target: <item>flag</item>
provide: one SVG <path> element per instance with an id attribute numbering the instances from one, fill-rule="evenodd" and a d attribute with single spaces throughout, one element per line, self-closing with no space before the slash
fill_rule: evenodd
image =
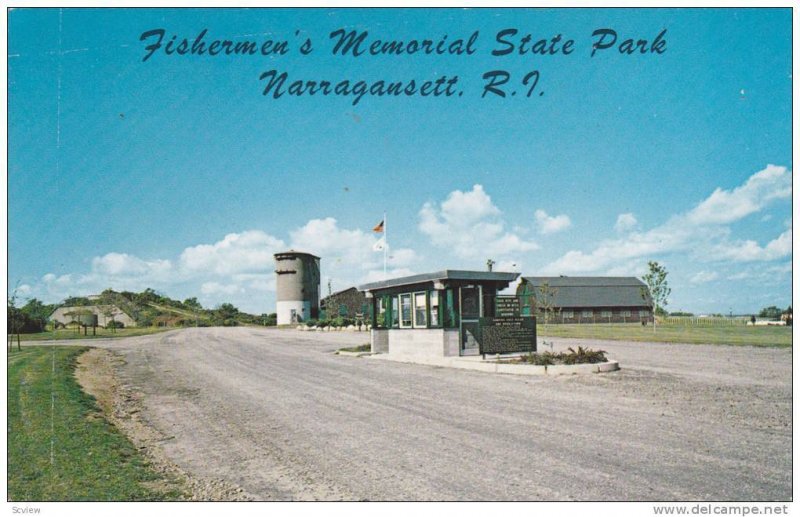
<path id="1" fill-rule="evenodd" d="M 385 237 L 382 237 L 382 238 L 375 242 L 373 246 L 373 251 L 383 251 L 384 249 L 388 247 L 386 243 Z"/>
<path id="2" fill-rule="evenodd" d="M 383 233 L 384 231 L 384 225 L 385 221 L 383 219 L 380 223 L 373 228 L 373 232 L 379 233 Z"/>

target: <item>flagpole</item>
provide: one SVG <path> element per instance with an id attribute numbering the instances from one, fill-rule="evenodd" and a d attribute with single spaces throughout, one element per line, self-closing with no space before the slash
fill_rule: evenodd
<path id="1" fill-rule="evenodd" d="M 387 226 L 386 212 L 384 212 L 384 242 L 384 280 L 388 279 L 387 278 L 387 257 L 388 239 Z"/>

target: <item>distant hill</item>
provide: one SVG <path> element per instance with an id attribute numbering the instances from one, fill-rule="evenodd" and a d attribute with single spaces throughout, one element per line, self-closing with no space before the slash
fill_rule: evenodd
<path id="1" fill-rule="evenodd" d="M 71 297 L 64 300 L 59 306 L 115 305 L 132 317 L 139 326 L 207 326 L 276 325 L 276 314 L 255 315 L 243 312 L 228 302 L 213 308 L 205 308 L 193 297 L 182 301 L 174 299 L 148 288 L 140 292 L 106 290 L 98 295 L 89 297 Z"/>

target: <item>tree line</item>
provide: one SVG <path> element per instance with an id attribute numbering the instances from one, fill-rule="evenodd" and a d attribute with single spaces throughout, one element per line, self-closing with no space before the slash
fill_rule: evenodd
<path id="1" fill-rule="evenodd" d="M 59 307 L 86 307 L 90 306 L 109 307 L 115 306 L 130 316 L 138 326 L 198 326 L 277 325 L 276 313 L 254 315 L 242 311 L 231 303 L 223 303 L 213 308 L 204 308 L 195 296 L 182 301 L 170 298 L 148 287 L 141 292 L 105 290 L 96 298 L 90 299 L 84 296 L 71 296 L 56 304 L 46 304 L 36 298 L 32 298 L 21 306 L 16 291 L 8 297 L 7 316 L 8 330 L 10 334 L 43 332 L 48 330 L 49 316 Z M 114 326 L 118 327 L 123 326 L 117 322 Z"/>

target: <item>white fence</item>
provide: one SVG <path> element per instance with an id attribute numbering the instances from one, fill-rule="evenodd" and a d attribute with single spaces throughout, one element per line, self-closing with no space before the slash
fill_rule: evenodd
<path id="1" fill-rule="evenodd" d="M 658 321 L 666 324 L 670 324 L 686 326 L 743 326 L 749 324 L 751 320 L 747 317 L 699 317 L 677 316 L 670 316 L 662 318 L 659 316 Z"/>

